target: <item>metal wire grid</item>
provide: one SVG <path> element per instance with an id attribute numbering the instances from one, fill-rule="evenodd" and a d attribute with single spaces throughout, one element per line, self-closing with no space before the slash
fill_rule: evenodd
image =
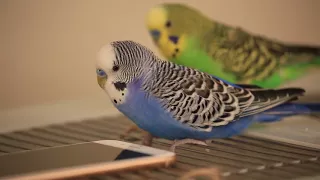
<path id="1" fill-rule="evenodd" d="M 180 177 L 185 173 L 195 169 L 215 166 L 219 168 L 224 179 L 262 179 L 291 179 L 305 176 L 320 175 L 320 150 L 272 141 L 248 136 L 238 136 L 230 139 L 221 139 L 213 140 L 209 147 L 194 145 L 184 145 L 180 146 L 176 149 L 177 155 L 177 162 L 171 168 L 163 168 L 143 169 L 136 171 L 129 171 L 108 175 L 97 175 L 82 178 L 89 180 L 122 179 L 176 179 Z M 9 133 L 0 135 L 0 154 L 8 153 L 45 147 L 49 147 L 96 140 L 109 139 L 118 139 L 120 134 L 131 124 L 124 116 L 112 118 L 104 118 L 85 120 L 80 122 L 54 125 Z M 168 149 L 172 142 L 161 139 L 156 139 L 153 144 L 153 147 L 164 149 Z M 134 133 L 128 141 L 136 143 L 140 143 L 142 137 L 138 134 Z"/>

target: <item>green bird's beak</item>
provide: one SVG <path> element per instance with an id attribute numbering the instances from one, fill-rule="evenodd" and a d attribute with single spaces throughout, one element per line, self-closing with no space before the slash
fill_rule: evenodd
<path id="1" fill-rule="evenodd" d="M 159 39 L 161 34 L 160 31 L 153 29 L 155 30 L 150 30 L 149 32 L 152 38 L 155 42 L 158 42 Z"/>

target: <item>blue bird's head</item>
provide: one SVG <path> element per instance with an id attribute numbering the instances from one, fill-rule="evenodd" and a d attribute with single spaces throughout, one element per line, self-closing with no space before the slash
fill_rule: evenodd
<path id="1" fill-rule="evenodd" d="M 153 52 L 144 46 L 132 41 L 114 41 L 102 47 L 98 53 L 96 64 L 96 73 L 99 86 L 103 89 L 105 89 L 110 85 L 123 84 L 123 83 L 127 84 L 133 81 L 138 78 L 142 77 L 145 73 L 150 71 L 150 66 L 159 59 L 153 53 Z M 115 87 L 118 89 L 120 87 Z"/>

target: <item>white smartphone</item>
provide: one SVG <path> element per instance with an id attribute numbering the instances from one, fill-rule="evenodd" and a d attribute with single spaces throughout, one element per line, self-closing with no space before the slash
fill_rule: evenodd
<path id="1" fill-rule="evenodd" d="M 25 151 L 1 155 L 0 156 L 0 180 L 38 180 L 55 179 L 77 177 L 84 175 L 99 173 L 106 173 L 121 170 L 146 166 L 166 166 L 172 164 L 175 160 L 175 153 L 150 147 L 114 140 L 100 140 L 102 141 L 87 142 L 76 144 Z"/>

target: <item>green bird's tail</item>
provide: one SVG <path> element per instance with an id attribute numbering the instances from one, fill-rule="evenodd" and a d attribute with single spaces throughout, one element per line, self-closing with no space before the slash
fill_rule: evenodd
<path id="1" fill-rule="evenodd" d="M 312 64 L 316 65 L 320 65 L 320 55 L 318 56 L 316 56 L 311 63 Z"/>
<path id="2" fill-rule="evenodd" d="M 282 52 L 290 53 L 287 64 L 281 68 L 281 76 L 280 73 L 276 73 L 271 76 L 266 80 L 260 81 L 253 81 L 253 84 L 259 85 L 259 86 L 267 88 L 276 88 L 289 81 L 293 81 L 303 76 L 311 69 L 320 67 L 320 47 L 305 46 L 293 45 L 286 45 L 282 44 Z M 274 51 L 275 54 L 278 51 Z"/>
<path id="3" fill-rule="evenodd" d="M 314 46 L 308 46 L 294 45 L 290 45 L 285 47 L 287 48 L 286 51 L 293 54 L 294 54 L 298 56 L 305 55 L 309 55 L 314 57 L 309 61 L 304 61 L 303 58 L 299 58 L 297 58 L 299 62 L 299 59 L 300 59 L 302 64 L 306 63 L 310 65 L 320 65 L 320 47 Z"/>

